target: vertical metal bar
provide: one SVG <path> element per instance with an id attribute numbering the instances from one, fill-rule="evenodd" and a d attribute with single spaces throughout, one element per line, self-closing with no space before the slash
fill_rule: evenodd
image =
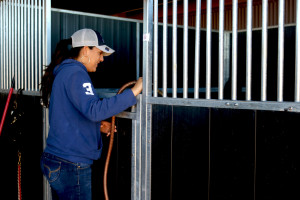
<path id="1" fill-rule="evenodd" d="M 136 115 L 136 119 L 132 121 L 132 154 L 131 175 L 131 199 L 133 200 L 137 200 L 141 199 L 140 187 L 141 173 L 141 125 L 140 127 L 141 121 L 141 95 L 138 95 L 136 109 L 135 108 Z"/>
<path id="2" fill-rule="evenodd" d="M 8 1 L 6 1 L 6 33 L 6 67 L 5 65 L 6 71 L 5 77 L 6 81 L 6 89 L 9 89 L 9 85 L 10 69 L 10 33 L 10 5 Z"/>
<path id="3" fill-rule="evenodd" d="M 140 24 L 138 21 L 136 24 L 136 79 L 137 81 L 140 76 Z"/>
<path id="4" fill-rule="evenodd" d="M 11 66 L 12 64 L 11 71 L 11 77 L 14 77 L 15 75 L 15 50 L 16 52 L 15 43 L 15 32 L 16 34 L 15 25 L 16 25 L 15 20 L 15 4 L 13 0 L 11 2 L 11 16 L 12 14 L 11 21 L 11 59 L 12 57 Z"/>
<path id="5" fill-rule="evenodd" d="M 0 4 L 0 89 L 3 89 L 4 88 L 3 81 L 4 78 L 3 71 L 4 66 L 3 61 L 3 50 L 4 52 L 3 48 L 4 44 L 3 35 L 4 30 L 3 32 L 4 27 L 3 20 L 3 12 L 4 14 L 3 7 L 3 1 L 1 1 Z"/>
<path id="6" fill-rule="evenodd" d="M 197 0 L 196 5 L 196 26 L 195 45 L 195 66 L 194 85 L 194 98 L 197 99 L 199 98 L 199 87 L 200 77 L 199 79 L 200 73 L 200 39 L 201 29 L 200 31 L 201 25 L 201 0 Z"/>
<path id="7" fill-rule="evenodd" d="M 154 0 L 154 45 L 153 60 L 154 64 L 153 69 L 154 73 L 153 88 L 153 96 L 156 97 L 157 97 L 158 93 L 158 0 Z"/>
<path id="8" fill-rule="evenodd" d="M 295 58 L 295 94 L 294 101 L 296 102 L 300 102 L 300 1 L 297 1 L 296 10 L 296 44 L 295 51 L 296 49 Z"/>
<path id="9" fill-rule="evenodd" d="M 167 97 L 167 38 L 168 32 L 167 28 L 168 22 L 168 4 L 167 0 L 163 0 L 163 97 Z"/>
<path id="10" fill-rule="evenodd" d="M 232 76 L 231 93 L 231 98 L 232 100 L 236 100 L 237 98 L 237 52 L 237 40 L 238 34 L 237 36 L 238 22 L 238 2 L 237 0 L 233 0 L 232 4 L 232 73 L 231 78 Z"/>
<path id="11" fill-rule="evenodd" d="M 247 3 L 247 31 L 246 54 L 247 54 L 246 57 L 246 100 L 249 101 L 251 100 L 251 85 L 252 79 L 251 81 L 252 73 L 252 7 L 253 3 L 252 0 L 248 0 Z"/>
<path id="12" fill-rule="evenodd" d="M 206 41 L 206 99 L 210 99 L 211 97 L 211 8 L 211 0 L 207 0 L 207 20 Z"/>
<path id="13" fill-rule="evenodd" d="M 38 23 L 37 16 L 37 0 L 35 0 L 34 5 L 34 16 L 35 20 L 33 21 L 35 21 L 34 28 L 34 39 L 35 49 L 34 49 L 35 51 L 34 56 L 35 60 L 34 65 L 34 90 L 37 91 L 38 91 L 38 75 L 37 71 L 38 67 L 38 63 L 37 59 L 38 57 L 38 53 L 37 49 L 38 51 L 37 44 L 38 40 L 37 36 L 38 32 L 37 27 Z"/>
<path id="14" fill-rule="evenodd" d="M 177 1 L 173 1 L 173 26 L 172 30 L 173 34 L 172 43 L 172 67 L 172 92 L 173 98 L 177 98 Z"/>
<path id="15" fill-rule="evenodd" d="M 27 68 L 25 72 L 26 75 L 25 79 L 27 80 L 26 82 L 27 86 L 27 90 L 29 90 L 31 89 L 30 80 L 31 80 L 30 78 L 31 72 L 30 74 L 31 62 L 31 22 L 31 5 L 30 5 L 32 0 L 28 0 L 27 8 L 27 12 L 28 16 L 27 17 L 28 21 L 27 31 L 28 35 L 27 33 L 28 38 L 27 43 L 27 47 L 28 59 Z"/>
<path id="16" fill-rule="evenodd" d="M 183 49 L 183 98 L 188 98 L 188 0 L 184 0 L 184 11 L 183 16 L 184 14 L 184 28 Z"/>
<path id="17" fill-rule="evenodd" d="M 219 3 L 219 70 L 218 77 L 219 75 L 218 82 L 218 99 L 222 100 L 224 95 L 223 96 L 224 80 L 224 0 L 220 0 Z"/>
<path id="18" fill-rule="evenodd" d="M 48 135 L 49 125 L 49 109 L 45 107 L 43 107 L 43 149 L 45 149 L 46 145 L 46 140 Z M 48 182 L 45 176 L 43 176 L 43 200 L 51 200 L 51 190 Z"/>
<path id="19" fill-rule="evenodd" d="M 0 7 L 1 14 L 0 12 L 1 20 L 1 28 L 0 26 L 1 32 L 1 67 L 1 75 L 0 79 L 1 89 L 4 89 L 5 85 L 4 84 L 4 76 L 5 70 L 4 72 L 5 62 L 5 50 L 4 52 L 5 46 L 5 36 L 4 32 L 5 28 L 5 5 L 4 1 L 1 1 L 1 9 Z"/>
<path id="20" fill-rule="evenodd" d="M 30 17 L 31 24 L 31 29 L 30 33 L 31 37 L 31 59 L 30 76 L 30 90 L 33 91 L 34 89 L 34 0 L 31 0 L 30 8 L 31 12 L 31 19 Z"/>
<path id="21" fill-rule="evenodd" d="M 27 30 L 29 21 L 28 14 L 28 1 L 30 0 L 24 0 L 24 70 L 23 77 L 24 89 L 26 90 L 28 89 L 27 84 L 27 67 L 28 63 L 27 59 L 29 56 L 28 51 L 29 41 L 28 36 L 28 32 Z"/>
<path id="22" fill-rule="evenodd" d="M 152 45 L 153 23 L 153 0 L 144 0 L 143 33 L 150 36 L 149 40 L 143 41 L 143 83 L 142 106 L 142 119 L 141 123 L 142 131 L 141 133 L 142 137 L 142 162 L 141 167 L 142 171 L 141 184 L 141 199 L 147 200 L 151 200 L 151 145 L 152 141 L 151 130 L 151 121 L 152 105 L 147 103 L 147 98 L 151 96 L 152 92 L 151 87 L 152 89 L 152 57 L 153 59 L 152 50 Z"/>
<path id="23" fill-rule="evenodd" d="M 43 51 L 44 53 L 43 66 L 48 66 L 51 61 L 51 0 L 42 0 L 43 2 L 43 31 Z M 47 180 L 43 178 L 43 186 L 44 200 L 48 200 L 52 199 L 50 190 L 51 192 L 50 186 Z M 44 144 L 46 141 L 46 139 L 48 135 L 48 131 L 49 127 L 48 122 L 48 109 L 44 108 L 47 112 L 46 116 L 43 118 L 47 121 L 43 123 L 48 125 L 44 127 Z"/>
<path id="24" fill-rule="evenodd" d="M 51 60 L 51 0 L 46 0 L 45 5 L 44 11 L 45 13 L 45 38 L 46 50 L 45 48 L 46 54 L 46 66 L 48 66 L 50 64 Z"/>
<path id="25" fill-rule="evenodd" d="M 279 9 L 279 17 L 278 37 L 278 83 L 277 88 L 278 92 L 277 93 L 277 101 L 282 102 L 283 100 L 283 84 L 284 70 L 283 72 L 284 64 L 284 14 L 285 0 L 279 0 L 279 5 L 278 3 Z"/>
<path id="26" fill-rule="evenodd" d="M 5 78 L 4 76 L 5 82 L 5 89 L 9 89 L 9 76 L 8 78 L 9 70 L 9 48 L 8 50 L 9 42 L 9 27 L 8 29 L 9 23 L 9 8 L 8 3 L 9 2 L 5 1 L 5 19 L 6 17 L 5 24 L 5 56 L 5 67 L 4 65 L 5 73 Z"/>
<path id="27" fill-rule="evenodd" d="M 21 17 L 20 21 L 21 31 L 20 41 L 21 45 L 21 55 L 22 55 L 20 59 L 21 59 L 21 63 L 20 68 L 21 68 L 20 79 L 21 83 L 20 87 L 23 88 L 24 88 L 24 75 L 23 77 L 24 71 L 24 66 L 25 68 L 24 63 L 25 63 L 24 61 L 25 57 L 24 46 L 24 42 L 23 38 L 25 37 L 24 34 L 24 6 L 25 8 L 24 4 L 24 0 L 21 0 Z"/>
<path id="28" fill-rule="evenodd" d="M 8 16 L 8 62 L 9 60 L 8 65 L 8 89 L 9 87 L 10 83 L 9 79 L 10 81 L 12 77 L 12 7 L 11 2 L 8 2 L 8 13 L 9 11 Z"/>
<path id="29" fill-rule="evenodd" d="M 20 32 L 21 28 L 21 24 L 20 17 L 21 19 L 20 8 L 21 10 L 20 0 L 17 1 L 18 7 L 17 13 L 18 17 L 18 20 L 17 25 L 18 23 L 17 30 L 18 28 L 17 35 L 17 39 L 18 45 L 17 43 L 18 54 L 17 58 L 18 62 L 17 67 L 17 88 L 20 88 L 20 73 L 21 69 L 20 71 L 21 65 L 21 50 L 20 39 L 21 35 Z"/>
<path id="30" fill-rule="evenodd" d="M 41 0 L 39 0 L 38 15 L 38 20 L 39 18 L 38 25 L 38 42 L 39 48 L 38 46 L 39 51 L 39 55 L 38 62 L 39 60 L 38 67 L 39 80 L 38 83 L 40 83 L 41 82 L 42 74 L 43 73 L 41 69 L 42 69 L 42 51 L 43 53 L 42 48 L 42 41 L 41 37 L 42 31 L 41 25 L 42 27 L 42 16 L 41 12 L 42 8 Z"/>
<path id="31" fill-rule="evenodd" d="M 17 27 L 18 29 L 18 21 L 17 4 L 17 0 L 14 0 L 14 27 L 15 25 L 14 30 L 14 63 L 15 61 L 14 68 L 14 75 L 17 79 L 18 61 L 18 50 L 17 46 L 18 42 L 17 35 L 18 31 Z M 16 86 L 18 81 L 18 79 L 15 83 Z"/>
<path id="32" fill-rule="evenodd" d="M 268 0 L 263 0 L 262 9 L 262 44 L 261 69 L 261 101 L 266 101 L 267 97 L 266 98 L 267 88 L 267 39 L 268 41 L 267 33 L 268 15 Z"/>
<path id="33" fill-rule="evenodd" d="M 45 0 L 42 0 L 42 41 L 43 45 L 42 52 L 42 59 L 43 73 L 44 75 L 44 70 L 46 67 L 46 49 L 45 45 L 46 41 L 45 37 L 46 33 L 45 28 L 46 30 L 45 25 L 46 23 L 45 16 L 46 18 L 45 13 Z"/>

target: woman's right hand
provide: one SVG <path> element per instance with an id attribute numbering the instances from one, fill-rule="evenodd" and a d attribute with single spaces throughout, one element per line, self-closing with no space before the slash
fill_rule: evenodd
<path id="1" fill-rule="evenodd" d="M 143 79 L 141 76 L 137 81 L 136 83 L 131 89 L 134 95 L 136 96 L 141 93 L 143 86 Z"/>

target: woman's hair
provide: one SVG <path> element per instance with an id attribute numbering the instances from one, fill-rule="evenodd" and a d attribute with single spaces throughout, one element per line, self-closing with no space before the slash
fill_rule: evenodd
<path id="1" fill-rule="evenodd" d="M 57 45 L 54 54 L 52 55 L 52 59 L 50 64 L 46 67 L 45 72 L 43 76 L 41 81 L 41 85 L 42 101 L 44 106 L 48 107 L 49 105 L 49 99 L 51 92 L 54 79 L 53 71 L 55 67 L 61 63 L 64 60 L 68 58 L 77 58 L 82 47 L 70 48 L 70 46 L 68 46 L 72 44 L 72 40 L 71 38 L 69 39 L 65 39 L 60 41 Z"/>

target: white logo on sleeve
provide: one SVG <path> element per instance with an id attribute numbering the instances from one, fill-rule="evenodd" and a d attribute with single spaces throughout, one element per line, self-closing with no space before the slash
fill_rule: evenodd
<path id="1" fill-rule="evenodd" d="M 83 88 L 87 89 L 86 90 L 85 94 L 88 95 L 94 95 L 91 85 L 91 83 L 83 83 Z"/>

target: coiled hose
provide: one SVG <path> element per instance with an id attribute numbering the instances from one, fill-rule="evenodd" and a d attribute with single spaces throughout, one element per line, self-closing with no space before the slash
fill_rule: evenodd
<path id="1" fill-rule="evenodd" d="M 109 200 L 107 188 L 107 176 L 108 168 L 110 160 L 112 150 L 113 146 L 114 139 L 115 121 L 115 116 L 113 116 L 111 122 L 111 130 L 110 139 L 107 156 L 105 164 L 104 173 L 103 182 L 104 192 L 105 200 Z M 135 84 L 136 84 L 136 81 L 132 81 L 125 84 L 121 87 L 117 93 L 118 94 L 122 93 L 126 88 Z"/>

